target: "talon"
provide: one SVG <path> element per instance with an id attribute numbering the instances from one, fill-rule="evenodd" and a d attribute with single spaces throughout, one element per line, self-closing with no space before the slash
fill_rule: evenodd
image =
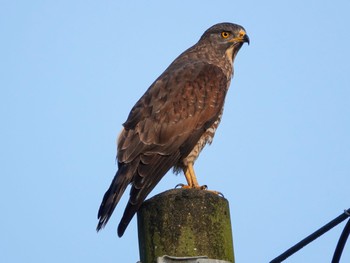
<path id="1" fill-rule="evenodd" d="M 216 193 L 217 194 L 222 197 L 225 198 L 223 194 L 221 192 L 215 191 Z"/>
<path id="2" fill-rule="evenodd" d="M 179 187 L 184 188 L 185 185 L 181 183 L 177 184 L 174 188 L 175 189 Z"/>
<path id="3" fill-rule="evenodd" d="M 221 192 L 213 190 L 208 190 L 207 185 L 204 185 L 200 188 L 204 190 L 220 196 L 224 198 L 224 196 Z"/>
<path id="4" fill-rule="evenodd" d="M 190 189 L 195 188 L 195 187 L 180 183 L 176 185 L 175 188 L 176 189 L 177 188 Z"/>

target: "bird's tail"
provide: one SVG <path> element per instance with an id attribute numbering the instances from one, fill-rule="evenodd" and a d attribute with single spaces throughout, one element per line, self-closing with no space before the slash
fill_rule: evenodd
<path id="1" fill-rule="evenodd" d="M 124 233 L 128 225 L 133 217 L 139 209 L 145 199 L 158 183 L 161 179 L 170 169 L 179 158 L 179 152 L 169 156 L 156 154 L 147 156 L 150 158 L 146 161 L 145 156 L 143 156 L 143 165 L 136 170 L 134 175 L 133 182 L 130 192 L 130 197 L 121 220 L 118 226 L 118 236 L 121 237 Z"/>
<path id="2" fill-rule="evenodd" d="M 98 231 L 102 229 L 107 223 L 126 188 L 131 181 L 134 172 L 129 165 L 121 165 L 115 175 L 113 179 L 109 188 L 104 195 L 103 199 L 98 212 L 98 217 L 99 221 L 96 230 Z"/>

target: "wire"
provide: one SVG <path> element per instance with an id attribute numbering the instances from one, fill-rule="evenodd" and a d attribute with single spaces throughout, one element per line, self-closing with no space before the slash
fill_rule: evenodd
<path id="1" fill-rule="evenodd" d="M 271 261 L 269 262 L 272 263 L 279 263 L 283 261 L 316 239 L 337 225 L 346 219 L 350 216 L 350 209 L 346 210 L 340 215 L 307 237 L 302 240 L 298 243 Z"/>
<path id="2" fill-rule="evenodd" d="M 349 236 L 350 232 L 350 218 L 344 228 L 342 233 L 340 237 L 334 253 L 333 258 L 331 262 L 334 263 L 339 263 L 341 256 L 347 240 Z"/>

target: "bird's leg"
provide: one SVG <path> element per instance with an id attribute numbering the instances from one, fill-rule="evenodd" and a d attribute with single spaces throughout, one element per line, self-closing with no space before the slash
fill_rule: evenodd
<path id="1" fill-rule="evenodd" d="M 200 186 L 199 186 L 193 167 L 193 163 L 188 163 L 187 167 L 184 170 L 184 172 L 188 185 L 182 185 L 182 188 L 193 188 L 197 189 L 206 190 L 213 193 L 220 195 L 223 197 L 223 195 L 221 192 L 210 190 L 208 190 L 206 185 Z"/>
<path id="2" fill-rule="evenodd" d="M 189 188 L 200 188 L 197 180 L 195 174 L 192 163 L 189 163 L 185 171 L 184 170 L 185 175 L 188 185 Z"/>
<path id="3" fill-rule="evenodd" d="M 184 172 L 187 182 L 188 185 L 184 185 L 183 188 L 192 188 L 201 189 L 205 189 L 208 187 L 204 186 L 199 186 L 195 173 L 193 167 L 193 163 L 190 162 L 184 170 Z"/>

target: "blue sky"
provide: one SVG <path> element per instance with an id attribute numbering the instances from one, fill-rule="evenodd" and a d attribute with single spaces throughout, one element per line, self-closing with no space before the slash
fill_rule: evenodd
<path id="1" fill-rule="evenodd" d="M 95 232 L 97 210 L 103 195 L 115 173 L 115 139 L 132 106 L 160 73 L 184 50 L 195 43 L 207 28 L 219 22 L 234 22 L 244 26 L 251 40 L 251 46 L 244 45 L 236 59 L 235 74 L 227 98 L 223 120 L 212 145 L 203 151 L 195 166 L 199 182 L 223 193 L 230 203 L 236 259 L 237 263 L 267 262 L 350 207 L 349 197 L 350 145 L 350 84 L 349 64 L 350 58 L 349 1 L 220 1 L 127 1 L 4 1 L 0 1 L 0 34 L 1 138 L 1 171 L 0 198 L 1 215 L 0 262 L 135 262 L 139 259 L 136 223 L 135 218 L 122 238 L 117 237 L 116 228 L 127 201 L 127 194 L 121 201 L 107 227 L 99 235 Z M 284 262 L 329 262 L 344 223 Z M 150 196 L 185 182 L 184 177 L 168 173 Z M 342 262 L 350 261 L 350 245 L 345 248 Z"/>

